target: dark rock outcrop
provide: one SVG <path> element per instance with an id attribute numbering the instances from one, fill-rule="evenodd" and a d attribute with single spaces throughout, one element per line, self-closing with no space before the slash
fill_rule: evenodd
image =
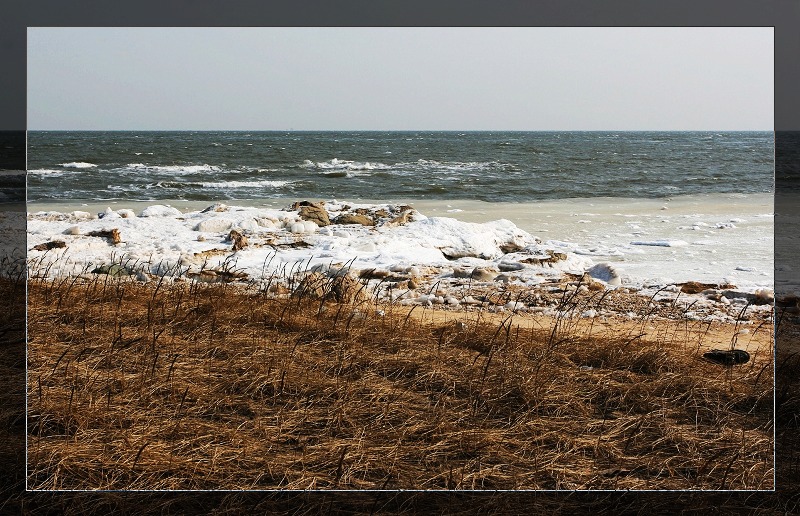
<path id="1" fill-rule="evenodd" d="M 365 226 L 375 226 L 375 221 L 371 218 L 365 214 L 351 213 L 346 213 L 339 216 L 334 220 L 334 224 L 359 224 Z"/>
<path id="2" fill-rule="evenodd" d="M 327 212 L 323 207 L 309 203 L 308 205 L 302 205 L 298 207 L 299 211 L 299 215 L 301 219 L 314 222 L 320 227 L 328 226 L 331 223 Z"/>

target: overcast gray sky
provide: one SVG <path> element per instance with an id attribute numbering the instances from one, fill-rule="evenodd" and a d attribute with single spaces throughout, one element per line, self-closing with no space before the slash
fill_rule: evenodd
<path id="1" fill-rule="evenodd" d="M 33 130 L 478 130 L 773 130 L 773 28 L 546 28 L 28 28 L 28 129 Z"/>

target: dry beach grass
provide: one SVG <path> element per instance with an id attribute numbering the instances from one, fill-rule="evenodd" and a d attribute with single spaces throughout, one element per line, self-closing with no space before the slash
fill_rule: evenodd
<path id="1" fill-rule="evenodd" d="M 130 281 L 103 274 L 93 279 L 32 280 L 29 284 L 28 341 L 28 488 L 38 490 L 95 489 L 426 489 L 773 489 L 773 373 L 771 321 L 746 334 L 752 360 L 730 369 L 701 360 L 707 342 L 730 342 L 741 328 L 734 324 L 706 327 L 679 318 L 659 320 L 643 311 L 641 321 L 599 324 L 571 316 L 599 297 L 566 306 L 562 316 L 554 318 L 468 311 L 434 313 L 429 309 L 377 303 L 368 296 L 331 296 L 321 299 L 309 294 L 277 299 L 267 288 L 248 288 L 225 283 Z"/>

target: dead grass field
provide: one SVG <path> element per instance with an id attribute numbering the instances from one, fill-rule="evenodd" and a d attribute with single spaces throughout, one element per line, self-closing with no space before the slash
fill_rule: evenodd
<path id="1" fill-rule="evenodd" d="M 307 298 L 269 299 L 264 293 L 224 284 L 132 282 L 101 275 L 97 281 L 30 281 L 28 289 L 28 488 L 36 490 L 309 489 L 463 489 L 773 489 L 773 366 L 771 326 L 747 336 L 752 361 L 729 369 L 701 360 L 708 341 L 729 342 L 738 329 L 731 325 L 702 330 L 683 321 L 644 321 L 640 324 L 606 324 L 539 318 L 535 324 L 518 322 L 516 317 L 467 313 L 430 316 L 406 307 L 344 304 Z"/>

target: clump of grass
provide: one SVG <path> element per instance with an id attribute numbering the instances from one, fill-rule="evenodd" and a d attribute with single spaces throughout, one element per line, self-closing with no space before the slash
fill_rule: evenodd
<path id="1" fill-rule="evenodd" d="M 639 334 L 604 332 L 577 322 L 581 311 L 609 302 L 602 291 L 582 299 L 565 294 L 556 319 L 528 329 L 515 323 L 515 314 L 463 313 L 461 319 L 434 323 L 416 315 L 426 310 L 379 303 L 377 294 L 356 281 L 344 287 L 343 274 L 316 275 L 314 288 L 300 288 L 313 271 L 298 264 L 283 277 L 249 285 L 158 280 L 142 283 L 109 274 L 55 279 L 36 277 L 29 282 L 28 415 L 28 487 L 40 489 L 772 489 L 772 365 L 765 353 L 744 367 L 729 371 L 701 361 L 693 345 L 664 330 L 655 340 Z M 277 280 L 296 295 L 280 297 L 270 291 Z"/>

